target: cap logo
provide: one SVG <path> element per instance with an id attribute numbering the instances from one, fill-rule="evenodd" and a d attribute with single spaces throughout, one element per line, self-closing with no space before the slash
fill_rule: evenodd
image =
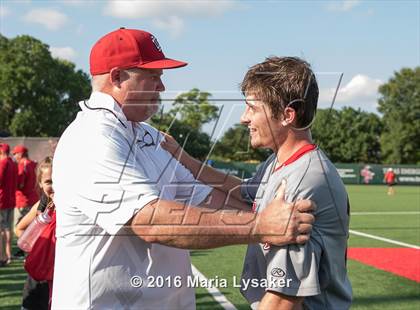
<path id="1" fill-rule="evenodd" d="M 162 52 L 162 49 L 160 45 L 159 44 L 158 40 L 152 35 L 151 34 L 151 39 L 155 46 L 159 52 Z"/>

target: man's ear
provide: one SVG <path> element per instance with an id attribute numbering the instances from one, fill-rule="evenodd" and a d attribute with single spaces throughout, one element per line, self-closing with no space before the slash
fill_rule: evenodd
<path id="1" fill-rule="evenodd" d="M 283 112 L 283 116 L 282 123 L 283 126 L 287 126 L 293 124 L 295 120 L 297 115 L 296 116 L 296 111 L 292 108 L 287 106 Z"/>
<path id="2" fill-rule="evenodd" d="M 113 68 L 112 68 L 109 74 L 109 82 L 115 87 L 119 88 L 121 87 L 122 77 L 122 71 L 120 68 L 116 67 L 115 67 Z"/>

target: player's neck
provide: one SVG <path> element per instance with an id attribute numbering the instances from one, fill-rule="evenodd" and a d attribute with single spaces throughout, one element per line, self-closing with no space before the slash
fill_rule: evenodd
<path id="1" fill-rule="evenodd" d="M 290 130 L 286 138 L 283 142 L 278 148 L 276 152 L 277 154 L 277 160 L 279 166 L 283 163 L 302 147 L 308 144 L 312 144 L 311 132 L 308 130 L 302 131 Z"/>

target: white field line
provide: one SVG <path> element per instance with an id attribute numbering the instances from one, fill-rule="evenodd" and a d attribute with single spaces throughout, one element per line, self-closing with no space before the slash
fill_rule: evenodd
<path id="1" fill-rule="evenodd" d="M 218 289 L 214 287 L 209 287 L 211 288 L 206 288 L 207 290 L 212 296 L 224 309 L 229 310 L 237 310 L 237 308 L 230 302 L 228 300 Z M 191 265 L 192 269 L 193 275 L 198 277 L 199 281 L 204 280 L 208 283 L 208 279 L 193 265 Z"/>
<path id="2" fill-rule="evenodd" d="M 411 248 L 419 250 L 420 248 L 420 246 L 410 244 L 394 240 L 377 236 L 361 232 L 353 230 L 349 230 L 350 233 L 356 235 L 373 239 L 389 243 L 399 245 L 405 247 Z"/>
<path id="3" fill-rule="evenodd" d="M 359 215 L 419 215 L 420 213 L 420 211 L 377 211 L 373 212 L 351 212 L 352 217 L 354 215 L 358 216 Z"/>

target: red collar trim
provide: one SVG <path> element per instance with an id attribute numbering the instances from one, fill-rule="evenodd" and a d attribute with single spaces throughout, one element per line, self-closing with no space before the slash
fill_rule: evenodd
<path id="1" fill-rule="evenodd" d="M 315 144 L 309 144 L 305 145 L 300 148 L 285 161 L 281 166 L 277 167 L 274 171 L 276 171 L 282 168 L 283 167 L 288 165 L 294 162 L 305 154 L 317 148 L 317 145 Z"/>

